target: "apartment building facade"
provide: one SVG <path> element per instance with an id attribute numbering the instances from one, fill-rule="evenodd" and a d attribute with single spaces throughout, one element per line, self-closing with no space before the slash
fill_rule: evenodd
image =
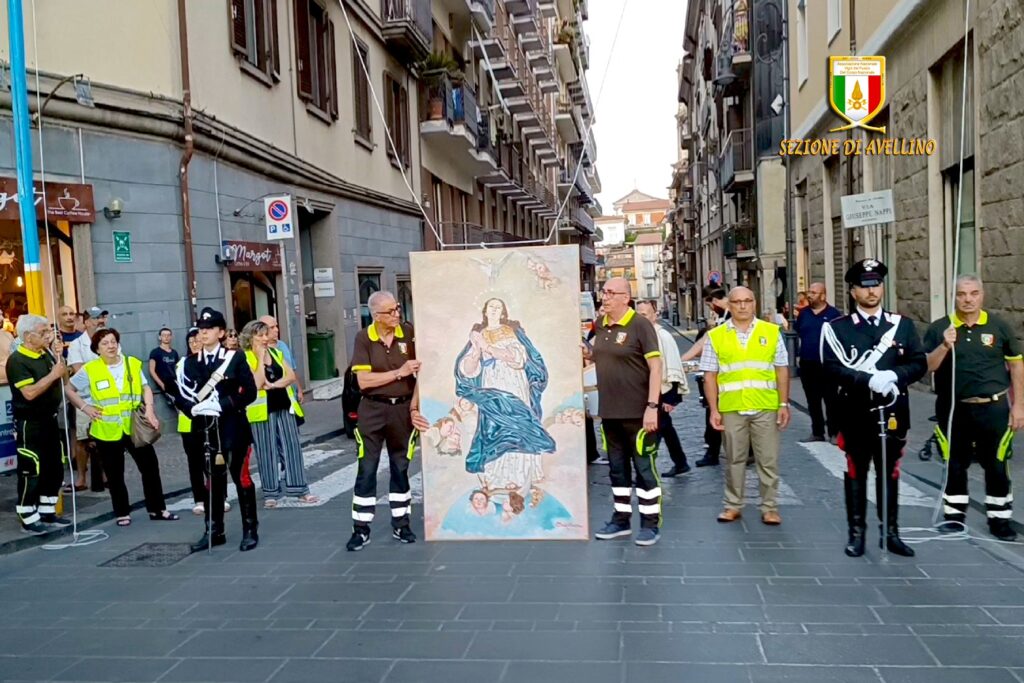
<path id="1" fill-rule="evenodd" d="M 792 68 L 793 138 L 833 138 L 846 133 L 828 133 L 841 122 L 827 106 L 827 56 L 850 54 L 854 45 L 858 54 L 886 56 L 885 105 L 870 124 L 887 128 L 886 134 L 857 132 L 854 139 L 891 138 L 934 139 L 938 145 L 932 155 L 793 157 L 794 214 L 800 287 L 812 281 L 826 281 L 840 306 L 846 305 L 842 277 L 850 262 L 867 256 L 878 257 L 889 265 L 888 305 L 922 324 L 946 314 L 951 301 L 955 260 L 960 273 L 979 273 L 986 283 L 986 306 L 1010 318 L 1019 332 L 1024 319 L 1024 194 L 1019 183 L 1024 155 L 1024 118 L 1016 85 L 1024 75 L 1024 63 L 1005 56 L 1024 52 L 1024 25 L 1019 2 L 1004 0 L 971 4 L 971 14 L 965 17 L 965 4 L 954 0 L 870 2 L 790 0 L 789 9 L 794 31 L 790 46 Z M 892 189 L 896 223 L 857 229 L 842 228 L 840 197 L 847 194 Z M 964 66 L 966 52 L 966 116 L 961 117 L 965 91 Z M 958 222 L 956 206 L 962 189 L 963 202 Z M 960 145 L 964 142 L 962 182 Z"/>

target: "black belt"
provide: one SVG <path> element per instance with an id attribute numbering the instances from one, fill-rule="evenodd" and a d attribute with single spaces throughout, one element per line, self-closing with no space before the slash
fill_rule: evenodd
<path id="1" fill-rule="evenodd" d="M 388 397 L 373 395 L 363 394 L 362 398 L 373 402 L 382 403 L 393 405 L 397 405 L 407 403 L 412 400 L 412 395 L 410 395 L 399 397 Z"/>

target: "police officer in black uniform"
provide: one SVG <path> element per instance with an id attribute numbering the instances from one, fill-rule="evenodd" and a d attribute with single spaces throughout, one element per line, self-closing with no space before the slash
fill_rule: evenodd
<path id="1" fill-rule="evenodd" d="M 853 265 L 844 276 L 856 305 L 856 311 L 824 325 L 823 358 L 826 374 L 836 381 L 844 410 L 839 413 L 839 444 L 847 455 L 847 472 L 844 478 L 849 535 L 845 553 L 853 558 L 863 555 L 865 546 L 868 467 L 874 462 L 876 477 L 876 500 L 886 548 L 895 554 L 911 558 L 915 552 L 898 537 L 898 466 L 910 424 L 908 387 L 927 373 L 927 358 L 912 321 L 882 309 L 883 283 L 888 269 L 876 259 L 865 259 Z M 885 461 L 883 467 L 880 419 L 885 424 Z"/>
<path id="2" fill-rule="evenodd" d="M 972 274 L 957 277 L 955 312 L 933 322 L 924 336 L 924 347 L 929 350 L 928 363 L 936 378 L 936 434 L 941 451 L 948 464 L 946 487 L 943 496 L 944 524 L 939 528 L 944 531 L 961 531 L 969 502 L 967 472 L 973 458 L 985 469 L 985 505 L 990 533 L 1000 540 L 1013 541 L 1017 535 L 1010 526 L 1012 499 L 1009 465 L 1014 431 L 1024 427 L 1024 365 L 1021 348 L 1009 323 L 983 309 L 984 292 L 981 280 Z M 951 384 L 955 353 L 955 382 Z M 1012 410 L 1010 404 L 1011 385 L 1014 399 Z M 951 410 L 953 420 L 951 431 L 949 423 Z"/>
<path id="3" fill-rule="evenodd" d="M 253 550 L 258 545 L 258 525 L 255 487 L 249 475 L 248 451 L 253 439 L 244 408 L 256 399 L 257 393 L 254 377 L 242 353 L 228 350 L 220 344 L 227 326 L 222 313 L 211 308 L 203 308 L 197 323 L 202 348 L 197 354 L 188 356 L 179 368 L 177 400 L 180 409 L 192 418 L 192 438 L 204 445 L 211 469 L 212 502 L 205 509 L 206 528 L 203 536 L 191 549 L 195 552 L 226 543 L 224 523 L 224 502 L 227 472 L 231 473 L 237 491 L 243 531 L 239 551 Z"/>

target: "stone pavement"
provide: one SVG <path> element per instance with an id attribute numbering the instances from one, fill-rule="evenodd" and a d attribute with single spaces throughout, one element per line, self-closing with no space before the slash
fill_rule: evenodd
<path id="1" fill-rule="evenodd" d="M 229 545 L 161 567 L 99 566 L 145 542 L 188 542 L 201 530 L 194 517 L 175 524 L 138 523 L 125 530 L 103 523 L 110 539 L 85 547 L 48 551 L 35 547 L 0 557 L 0 582 L 5 588 L 0 620 L 0 679 L 7 681 L 361 681 L 601 682 L 881 682 L 1024 681 L 1024 557 L 1019 548 L 976 539 L 918 544 L 916 559 L 880 557 L 875 528 L 869 529 L 869 554 L 856 560 L 844 556 L 845 528 L 840 479 L 830 468 L 839 451 L 813 452 L 795 442 L 810 428 L 800 412 L 783 438 L 781 469 L 785 489 L 781 528 L 763 526 L 752 503 L 741 522 L 720 526 L 721 472 L 705 467 L 665 483 L 664 535 L 659 545 L 640 549 L 629 541 L 540 543 L 485 542 L 396 544 L 379 518 L 371 545 L 358 554 L 345 552 L 351 484 L 334 485 L 324 506 L 261 512 L 261 546 L 251 553 L 237 553 L 238 512 L 228 515 Z M 315 487 L 353 464 L 352 443 L 339 437 L 319 444 L 311 477 Z M 693 394 L 673 416 L 692 460 L 701 453 L 702 413 Z M 927 526 L 935 491 L 911 480 L 902 517 L 904 526 Z M 590 466 L 591 525 L 605 521 L 611 509 L 606 467 Z M 983 529 L 983 518 L 972 510 L 968 522 Z M 414 509 L 414 530 L 422 532 L 421 519 Z"/>
<path id="2" fill-rule="evenodd" d="M 176 418 L 162 400 L 157 400 L 156 405 L 164 430 L 163 436 L 155 445 L 160 464 L 161 476 L 165 496 L 172 498 L 188 492 L 190 488 L 186 461 L 179 436 L 174 431 Z M 27 547 L 51 542 L 57 534 L 51 534 L 43 538 L 25 536 L 20 530 L 20 525 L 14 511 L 17 494 L 17 478 L 12 472 L 0 477 L 0 555 Z M 300 430 L 304 446 L 310 446 L 340 435 L 342 427 L 340 399 L 327 401 L 310 401 L 305 406 L 306 422 Z M 108 492 L 93 492 L 87 489 L 76 494 L 77 507 L 72 504 L 71 493 L 62 494 L 65 516 L 71 519 L 73 507 L 78 509 L 79 529 L 87 529 L 114 518 Z M 145 516 L 140 477 L 132 459 L 126 456 L 126 481 L 137 519 Z M 71 481 L 71 473 L 66 473 L 66 481 Z"/>

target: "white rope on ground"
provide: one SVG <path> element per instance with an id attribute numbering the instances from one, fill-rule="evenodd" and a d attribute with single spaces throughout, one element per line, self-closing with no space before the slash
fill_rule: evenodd
<path id="1" fill-rule="evenodd" d="M 68 402 L 66 396 L 62 390 L 61 395 L 61 409 L 65 417 L 64 431 L 65 443 L 72 452 L 66 454 L 71 484 L 72 534 L 72 541 L 68 543 L 50 544 L 41 547 L 45 550 L 59 550 L 90 545 L 110 538 L 105 531 L 98 529 L 78 531 L 77 491 L 74 484 L 76 474 L 73 447 L 75 442 L 71 438 L 67 415 Z M 45 248 L 50 251 L 50 226 L 46 204 L 46 177 L 43 139 L 44 135 L 44 126 L 41 96 L 40 73 L 37 28 L 36 1 L 32 0 L 33 48 L 36 61 L 35 74 L 35 91 L 37 107 L 39 157 L 40 161 L 40 175 L 43 197 L 43 217 L 45 236 Z M 58 310 L 56 279 L 52 251 L 48 255 L 48 271 L 52 309 L 55 320 Z M 55 326 L 55 335 L 59 334 L 59 326 Z M 52 353 L 52 349 L 48 349 L 56 362 L 56 355 Z M 42 257 L 42 247 L 38 256 Z"/>
<path id="2" fill-rule="evenodd" d="M 373 102 L 382 122 L 387 142 L 395 158 L 399 160 L 398 167 L 404 183 L 412 198 L 437 241 L 442 250 L 445 246 L 443 239 L 425 210 L 419 197 L 415 191 L 409 179 L 394 141 L 389 125 L 382 107 L 364 58 L 360 50 L 354 50 L 367 83 Z M 343 0 L 337 0 L 337 4 L 341 9 L 350 36 L 354 45 L 358 40 Z"/>

